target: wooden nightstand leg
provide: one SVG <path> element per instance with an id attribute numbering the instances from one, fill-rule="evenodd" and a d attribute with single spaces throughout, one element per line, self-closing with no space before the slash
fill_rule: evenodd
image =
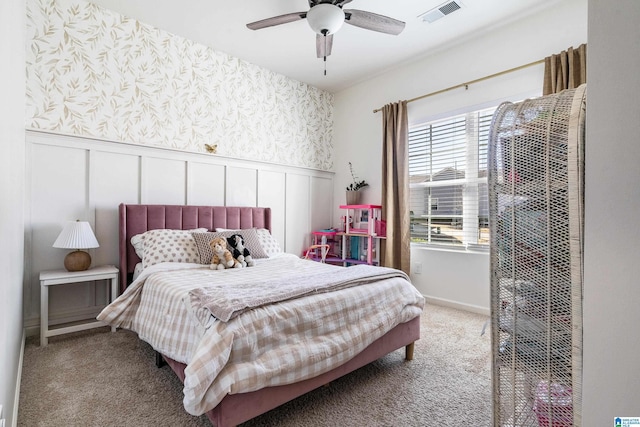
<path id="1" fill-rule="evenodd" d="M 111 294 L 110 303 L 114 301 L 117 297 L 118 287 L 118 279 L 117 274 L 111 281 Z M 116 332 L 116 328 L 115 326 L 111 326 L 111 332 Z"/>
<path id="2" fill-rule="evenodd" d="M 47 330 L 48 332 L 48 286 L 41 284 L 41 315 L 40 338 L 40 346 L 48 346 Z"/>
<path id="3" fill-rule="evenodd" d="M 409 361 L 414 359 L 414 354 L 415 342 L 412 342 L 405 347 L 405 360 Z"/>

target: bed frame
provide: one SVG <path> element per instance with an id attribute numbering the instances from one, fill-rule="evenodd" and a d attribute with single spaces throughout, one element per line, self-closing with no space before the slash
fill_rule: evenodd
<path id="1" fill-rule="evenodd" d="M 140 260 L 130 242 L 132 236 L 153 229 L 189 229 L 205 227 L 212 231 L 216 228 L 265 228 L 271 230 L 271 208 L 249 207 L 163 205 L 140 205 L 120 204 L 119 209 L 119 237 L 121 292 L 130 284 L 135 266 Z M 231 427 L 251 419 L 374 361 L 385 355 L 402 347 L 406 348 L 406 360 L 413 360 L 414 342 L 420 338 L 420 316 L 399 325 L 377 340 L 348 362 L 339 367 L 316 377 L 292 384 L 266 388 L 252 392 L 228 395 L 213 409 L 206 414 L 215 427 Z M 162 357 L 183 382 L 185 365 L 163 355 Z"/>

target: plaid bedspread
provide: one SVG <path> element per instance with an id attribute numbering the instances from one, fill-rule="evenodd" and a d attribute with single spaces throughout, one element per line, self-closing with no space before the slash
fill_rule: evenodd
<path id="1" fill-rule="evenodd" d="M 215 407 L 225 395 L 253 391 L 269 386 L 289 384 L 317 376 L 345 363 L 395 326 L 421 314 L 425 300 L 408 281 L 401 277 L 385 278 L 379 281 L 329 292 L 315 294 L 254 308 L 224 322 L 192 306 L 189 292 L 213 284 L 229 283 L 234 285 L 267 282 L 270 278 L 276 283 L 283 276 L 305 272 L 314 275 L 324 272 L 333 274 L 341 268 L 284 255 L 257 263 L 255 267 L 217 271 L 195 264 L 159 264 L 148 269 L 115 301 L 102 311 L 98 318 L 112 325 L 133 330 L 156 350 L 185 364 L 184 407 L 192 415 L 200 415 Z"/>

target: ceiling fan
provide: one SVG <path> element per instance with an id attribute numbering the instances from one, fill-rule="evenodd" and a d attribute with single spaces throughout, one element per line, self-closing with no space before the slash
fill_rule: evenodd
<path id="1" fill-rule="evenodd" d="M 316 45 L 317 57 L 326 59 L 331 53 L 334 34 L 339 30 L 344 22 L 351 25 L 369 30 L 395 35 L 400 34 L 405 26 L 404 22 L 385 16 L 365 11 L 354 9 L 343 10 L 343 6 L 353 0 L 309 0 L 309 10 L 305 12 L 298 12 L 281 15 L 246 24 L 249 29 L 256 30 L 301 20 L 306 18 L 311 28 L 316 34 Z"/>

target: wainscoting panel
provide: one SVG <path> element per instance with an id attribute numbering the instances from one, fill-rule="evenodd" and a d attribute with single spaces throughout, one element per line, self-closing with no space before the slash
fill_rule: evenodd
<path id="1" fill-rule="evenodd" d="M 69 250 L 51 247 L 67 221 L 87 220 L 93 223 L 93 217 L 88 216 L 88 170 L 87 151 L 71 147 L 33 146 L 27 150 L 30 160 L 27 166 L 28 180 L 28 207 L 26 211 L 30 218 L 25 219 L 26 234 L 25 243 L 25 279 L 33 284 L 25 294 L 25 302 L 30 304 L 25 312 L 27 316 L 39 313 L 39 272 L 43 270 L 57 269 L 62 267 L 64 258 Z M 80 291 L 77 285 L 64 285 L 51 290 L 50 297 L 51 305 L 58 311 L 67 311 L 71 307 L 86 307 L 93 299 L 92 292 Z M 55 310 L 50 312 L 55 318 Z"/>
<path id="2" fill-rule="evenodd" d="M 327 201 L 319 198 L 313 198 L 310 200 L 311 204 L 311 211 L 314 215 L 310 215 L 311 225 L 310 229 L 315 230 L 333 227 L 332 220 L 336 214 L 331 203 L 327 203 Z M 333 190 L 333 181 L 334 180 L 320 177 L 312 177 L 311 182 L 311 194 L 330 194 Z"/>
<path id="3" fill-rule="evenodd" d="M 161 158 L 148 157 L 144 157 L 142 164 L 142 203 L 147 204 L 173 204 L 182 205 L 186 203 L 186 164 L 184 160 L 177 160 Z"/>
<path id="4" fill-rule="evenodd" d="M 114 264 L 114 260 L 118 260 L 118 204 L 123 203 L 140 203 L 140 182 L 141 178 L 140 169 L 140 156 L 132 154 L 106 152 L 97 150 L 90 150 L 91 167 L 90 204 L 95 212 L 95 224 L 94 231 L 100 247 L 92 256 L 93 265 Z M 104 302 L 105 290 L 103 286 L 99 286 L 95 289 Z"/>
<path id="5" fill-rule="evenodd" d="M 259 206 L 271 207 L 273 233 L 284 251 L 299 255 L 308 244 L 312 224 L 326 227 L 334 209 L 327 201 L 333 199 L 333 172 L 322 171 L 212 155 L 33 131 L 27 131 L 27 196 L 25 227 L 25 326 L 29 335 L 38 333 L 40 302 L 39 272 L 43 270 L 62 268 L 66 250 L 51 247 L 66 221 L 78 219 L 90 221 L 100 244 L 99 248 L 89 250 L 94 266 L 106 264 L 118 265 L 118 221 L 117 208 L 120 203 L 138 203 Z M 81 284 L 59 286 L 52 290 L 49 311 L 52 325 L 94 317 L 107 302 L 101 281 L 94 286 Z"/>
<path id="6" fill-rule="evenodd" d="M 226 195 L 226 206 L 257 206 L 257 170 L 254 168 L 245 168 L 233 166 L 227 166 Z"/>
<path id="7" fill-rule="evenodd" d="M 296 198 L 287 198 L 285 215 L 287 226 L 286 243 L 287 251 L 301 256 L 303 250 L 308 246 L 310 242 L 311 222 L 310 217 L 313 213 L 310 209 L 310 202 L 311 180 L 309 176 L 293 174 L 288 174 L 286 184 L 286 190 L 287 194 L 296 194 Z"/>
<path id="8" fill-rule="evenodd" d="M 258 172 L 258 206 L 267 206 L 271 208 L 272 212 L 272 235 L 277 239 L 281 246 L 284 246 L 285 241 L 286 219 L 285 200 L 286 178 L 286 173 L 282 172 L 262 170 Z"/>
<path id="9" fill-rule="evenodd" d="M 205 206 L 212 205 L 225 205 L 225 166 L 207 163 L 189 162 L 187 179 L 188 185 L 188 199 L 187 204 L 192 205 L 201 205 Z"/>

